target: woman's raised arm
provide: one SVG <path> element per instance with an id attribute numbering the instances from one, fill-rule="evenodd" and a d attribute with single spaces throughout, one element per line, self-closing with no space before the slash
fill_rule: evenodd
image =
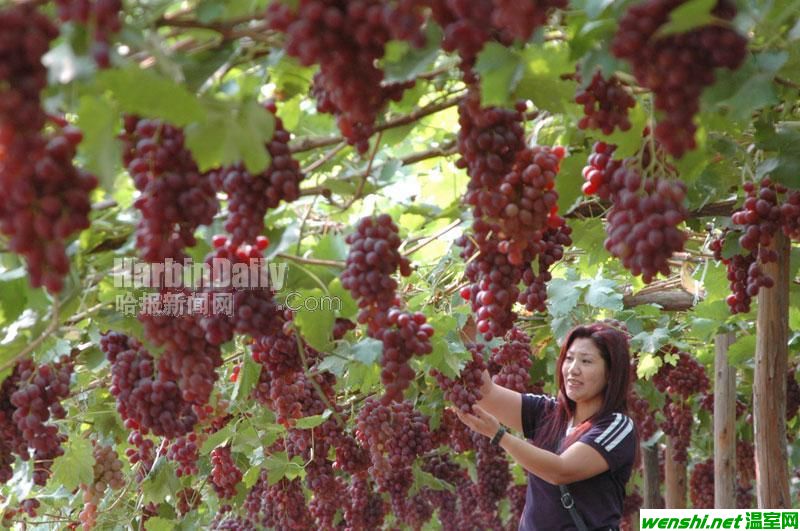
<path id="1" fill-rule="evenodd" d="M 522 421 L 521 417 L 522 401 L 522 395 L 516 391 L 510 390 L 492 382 L 489 372 L 484 370 L 481 388 L 482 399 L 476 402 L 478 406 L 498 419 L 501 423 L 522 434 Z"/>

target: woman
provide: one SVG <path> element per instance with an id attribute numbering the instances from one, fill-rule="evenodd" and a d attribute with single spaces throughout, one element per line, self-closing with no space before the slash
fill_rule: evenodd
<path id="1" fill-rule="evenodd" d="M 557 363 L 558 394 L 555 399 L 543 395 L 521 394 L 494 384 L 485 372 L 481 390 L 483 398 L 473 407 L 473 414 L 456 411 L 461 421 L 474 430 L 492 439 L 509 453 L 528 473 L 527 501 L 518 529 L 526 531 L 551 531 L 577 528 L 573 515 L 562 503 L 561 485 L 567 485 L 577 511 L 589 530 L 619 528 L 626 485 L 637 455 L 638 438 L 633 421 L 626 415 L 630 378 L 630 356 L 625 335 L 605 323 L 574 327 L 564 342 Z M 532 444 L 503 430 L 501 423 L 523 434 Z"/>

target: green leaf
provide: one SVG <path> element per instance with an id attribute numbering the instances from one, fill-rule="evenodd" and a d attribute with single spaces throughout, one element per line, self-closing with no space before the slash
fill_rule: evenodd
<path id="1" fill-rule="evenodd" d="M 250 490 L 254 485 L 258 482 L 262 468 L 260 467 L 251 467 L 245 472 L 243 476 L 242 481 L 246 489 Z"/>
<path id="2" fill-rule="evenodd" d="M 691 319 L 691 326 L 689 332 L 691 336 L 701 340 L 709 340 L 716 331 L 721 326 L 722 322 L 712 319 L 701 317 L 695 317 Z"/>
<path id="3" fill-rule="evenodd" d="M 569 56 L 569 49 L 565 44 L 552 43 L 542 46 L 530 46 L 523 51 L 522 58 L 524 73 L 513 96 L 516 99 L 531 99 L 537 108 L 554 112 L 570 112 L 577 116 L 581 111 L 580 107 L 573 103 L 576 85 L 575 81 L 561 79 L 561 74 L 570 74 L 574 72 L 574 64 Z"/>
<path id="4" fill-rule="evenodd" d="M 445 481 L 439 479 L 433 475 L 421 469 L 418 463 L 415 462 L 412 467 L 413 479 L 413 483 L 408 495 L 413 496 L 423 488 L 427 488 L 436 491 L 446 491 L 451 493 L 455 493 L 455 487 L 451 484 Z"/>
<path id="5" fill-rule="evenodd" d="M 331 297 L 340 302 L 340 306 L 338 315 L 343 318 L 354 319 L 358 312 L 358 307 L 357 303 L 352 297 L 349 291 L 342 286 L 341 281 L 338 276 L 328 284 L 328 290 Z"/>
<path id="6" fill-rule="evenodd" d="M 323 235 L 314 245 L 313 252 L 313 257 L 326 260 L 335 260 L 342 261 L 346 260 L 348 252 L 347 244 L 345 242 L 345 238 L 340 234 L 331 234 Z"/>
<path id="7" fill-rule="evenodd" d="M 296 429 L 312 429 L 322 424 L 329 418 L 331 414 L 330 410 L 326 410 L 323 414 L 297 419 L 295 426 Z"/>
<path id="8" fill-rule="evenodd" d="M 383 347 L 382 343 L 380 341 L 370 338 L 365 338 L 351 346 L 351 350 L 352 358 L 364 365 L 370 366 L 376 364 L 382 355 Z"/>
<path id="9" fill-rule="evenodd" d="M 637 377 L 644 379 L 648 379 L 657 373 L 662 365 L 661 358 L 651 353 L 644 353 L 640 354 L 637 366 Z"/>
<path id="10" fill-rule="evenodd" d="M 147 531 L 170 531 L 174 529 L 176 524 L 175 520 L 170 520 L 156 516 L 155 517 L 151 517 L 146 521 L 144 526 Z"/>
<path id="11" fill-rule="evenodd" d="M 712 23 L 715 19 L 711 12 L 718 2 L 715 0 L 690 0 L 671 11 L 669 21 L 658 29 L 655 34 L 656 38 L 664 37 L 673 34 L 686 32 L 692 29 Z"/>
<path id="12" fill-rule="evenodd" d="M 237 402 L 247 400 L 251 392 L 255 387 L 259 380 L 262 367 L 261 363 L 256 363 L 250 355 L 245 355 L 233 393 L 233 400 Z"/>
<path id="13" fill-rule="evenodd" d="M 554 316 L 563 316 L 567 315 L 573 311 L 577 305 L 583 290 L 589 284 L 589 280 L 578 281 L 558 278 L 550 281 L 547 287 L 548 300 L 547 304 L 551 314 Z"/>
<path id="14" fill-rule="evenodd" d="M 230 439 L 234 432 L 234 423 L 230 422 L 225 427 L 209 436 L 200 448 L 200 455 L 208 455 L 212 450 L 225 443 Z"/>
<path id="15" fill-rule="evenodd" d="M 277 452 L 270 455 L 265 461 L 265 467 L 268 472 L 268 484 L 273 485 L 284 478 L 291 480 L 298 477 L 303 477 L 305 473 L 303 467 L 303 463 L 299 456 L 296 456 L 290 461 L 287 456 L 286 452 Z"/>
<path id="16" fill-rule="evenodd" d="M 635 336 L 631 339 L 631 345 L 634 350 L 639 350 L 646 353 L 656 353 L 661 347 L 669 342 L 670 338 L 668 329 L 659 327 L 651 331 L 645 331 Z"/>
<path id="17" fill-rule="evenodd" d="M 405 81 L 413 79 L 424 73 L 432 66 L 439 54 L 442 35 L 441 28 L 435 24 L 428 24 L 426 28 L 426 45 L 422 48 L 417 48 L 404 41 L 391 41 L 387 43 L 383 61 L 383 67 L 387 82 L 392 83 Z"/>
<path id="18" fill-rule="evenodd" d="M 507 106 L 522 77 L 524 70 L 522 59 L 517 52 L 498 43 L 491 42 L 487 44 L 477 58 L 475 69 L 480 75 L 481 89 L 481 102 L 484 107 L 493 106 Z"/>
<path id="19" fill-rule="evenodd" d="M 93 466 L 95 462 L 91 443 L 82 437 L 71 437 L 66 445 L 64 454 L 55 459 L 52 466 L 53 476 L 51 480 L 55 484 L 62 485 L 66 490 L 71 491 L 77 488 L 82 484 L 91 485 L 93 481 Z"/>
<path id="20" fill-rule="evenodd" d="M 580 151 L 575 153 L 571 153 L 561 162 L 559 172 L 555 179 L 555 188 L 558 193 L 558 206 L 560 212 L 566 212 L 580 196 L 582 197 L 581 187 L 584 181 L 582 174 L 582 170 L 586 163 L 587 156 L 585 152 Z"/>
<path id="21" fill-rule="evenodd" d="M 742 368 L 746 366 L 748 361 L 755 358 L 756 342 L 756 335 L 743 335 L 738 338 L 736 342 L 731 345 L 728 350 L 728 360 L 731 365 L 738 368 Z"/>
<path id="22" fill-rule="evenodd" d="M 590 283 L 584 299 L 588 305 L 595 308 L 603 308 L 617 311 L 623 309 L 623 294 L 617 291 L 617 283 L 613 280 L 597 277 Z"/>
<path id="23" fill-rule="evenodd" d="M 197 121 L 186 127 L 186 146 L 191 152 L 201 171 L 206 171 L 219 166 L 225 166 L 243 162 L 250 173 L 260 173 L 269 167 L 271 159 L 265 145 L 271 139 L 274 132 L 274 117 L 255 101 L 250 100 L 240 105 L 234 102 L 211 101 L 204 102 L 206 119 Z"/>
<path id="24" fill-rule="evenodd" d="M 142 488 L 143 498 L 145 503 L 160 503 L 166 500 L 168 496 L 173 495 L 181 489 L 181 485 L 172 467 L 163 455 L 156 460 L 150 473 L 142 484 Z"/>
<path id="25" fill-rule="evenodd" d="M 205 116 L 204 109 L 195 96 L 181 85 L 159 75 L 153 70 L 145 70 L 133 66 L 123 69 L 106 70 L 97 75 L 99 85 L 111 92 L 123 112 L 137 114 L 144 117 L 161 119 L 178 126 L 185 126 L 192 122 L 202 121 Z"/>
<path id="26" fill-rule="evenodd" d="M 100 181 L 102 188 L 109 191 L 113 189 L 114 180 L 121 168 L 121 148 L 117 135 L 121 128 L 119 115 L 113 105 L 104 97 L 83 96 L 80 100 L 76 124 L 83 134 L 83 139 L 78 148 L 78 153 L 83 159 L 85 168 L 97 176 Z"/>
<path id="27" fill-rule="evenodd" d="M 291 299 L 287 297 L 286 305 L 295 312 L 294 323 L 307 343 L 319 352 L 329 351 L 332 346 L 331 338 L 335 317 L 334 309 L 336 301 L 329 295 L 324 295 L 320 289 L 300 290 Z"/>

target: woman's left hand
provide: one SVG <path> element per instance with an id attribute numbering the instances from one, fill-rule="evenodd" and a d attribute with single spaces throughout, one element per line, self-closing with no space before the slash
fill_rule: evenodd
<path id="1" fill-rule="evenodd" d="M 477 405 L 473 405 L 473 410 L 474 414 L 467 413 L 462 411 L 457 408 L 452 408 L 462 422 L 474 431 L 491 438 L 495 435 L 500 426 L 499 422 L 495 417 L 488 413 Z"/>

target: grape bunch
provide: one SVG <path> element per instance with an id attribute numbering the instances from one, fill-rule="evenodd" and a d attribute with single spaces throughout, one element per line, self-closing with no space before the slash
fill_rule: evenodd
<path id="1" fill-rule="evenodd" d="M 186 475 L 192 475 L 198 473 L 197 461 L 199 456 L 199 450 L 198 446 L 200 443 L 195 433 L 190 433 L 174 440 L 167 451 L 167 458 L 176 463 L 176 475 L 179 477 Z"/>
<path id="2" fill-rule="evenodd" d="M 192 431 L 197 419 L 189 403 L 183 400 L 179 389 L 170 376 L 175 376 L 161 369 L 156 377 L 155 372 L 156 362 L 143 346 L 136 340 L 115 332 L 110 332 L 101 336 L 101 349 L 107 356 L 111 364 L 112 381 L 110 391 L 117 401 L 117 408 L 128 429 L 139 430 L 143 435 L 150 431 L 159 436 L 173 438 Z"/>
<path id="3" fill-rule="evenodd" d="M 179 515 L 182 516 L 199 506 L 202 497 L 200 492 L 190 487 L 186 487 L 177 492 L 175 496 L 175 507 Z"/>
<path id="4" fill-rule="evenodd" d="M 665 419 L 662 423 L 661 427 L 665 434 L 671 437 L 674 450 L 674 457 L 677 463 L 686 463 L 687 459 L 687 450 L 690 443 L 691 433 L 694 417 L 691 408 L 688 404 L 681 402 L 674 402 L 668 397 L 664 407 L 663 412 Z"/>
<path id="5" fill-rule="evenodd" d="M 641 275 L 644 283 L 650 283 L 658 273 L 669 275 L 670 271 L 668 260 L 675 253 L 683 250 L 688 235 L 677 227 L 688 218 L 688 211 L 685 206 L 686 186 L 682 181 L 657 177 L 643 178 L 636 168 L 624 166 L 615 172 L 615 178 L 624 176 L 626 187 L 620 191 L 607 217 L 605 248 L 622 262 L 623 266 L 636 276 Z"/>
<path id="6" fill-rule="evenodd" d="M 544 25 L 550 12 L 554 9 L 565 9 L 568 4 L 567 0 L 539 0 L 532 2 L 521 2 L 513 0 L 494 0 L 494 8 L 492 14 L 492 22 L 495 27 L 503 29 L 516 39 L 527 41 L 536 29 Z"/>
<path id="7" fill-rule="evenodd" d="M 369 478 L 363 475 L 354 476 L 347 490 L 348 498 L 344 505 L 344 517 L 349 529 L 379 529 L 383 527 L 384 519 L 388 509 L 388 505 L 381 494 L 377 492 Z"/>
<path id="8" fill-rule="evenodd" d="M 141 464 L 137 472 L 137 477 L 138 481 L 142 481 L 153 467 L 155 459 L 155 445 L 152 439 L 147 437 L 138 429 L 133 429 L 128 436 L 128 443 L 132 446 L 126 450 L 126 455 L 131 465 Z"/>
<path id="9" fill-rule="evenodd" d="M 120 13 L 122 9 L 122 0 L 56 0 L 56 5 L 59 18 L 62 22 L 74 22 L 90 27 L 94 42 L 92 46 L 92 55 L 97 65 L 101 68 L 110 68 L 110 47 L 112 35 L 120 31 L 121 27 Z"/>
<path id="10" fill-rule="evenodd" d="M 361 309 L 358 318 L 359 323 L 370 323 L 370 329 L 374 330 L 370 321 L 374 319 L 377 313 L 386 312 L 397 303 L 396 298 L 397 282 L 392 276 L 398 269 L 403 277 L 411 274 L 410 262 L 398 251 L 401 241 L 398 235 L 398 228 L 388 214 L 382 214 L 377 217 L 366 217 L 361 219 L 356 226 L 356 231 L 346 237 L 346 241 L 350 246 L 345 269 L 341 276 L 342 286 L 349 290 Z"/>
<path id="11" fill-rule="evenodd" d="M 496 517 L 498 502 L 504 498 L 512 479 L 509 464 L 504 451 L 500 447 L 492 445 L 489 439 L 481 434 L 473 431 L 472 435 L 477 455 L 477 464 L 476 468 L 478 481 L 478 489 L 479 497 L 478 502 L 480 510 L 486 515 L 492 515 Z"/>
<path id="12" fill-rule="evenodd" d="M 593 153 L 589 156 L 587 164 L 583 169 L 582 174 L 585 181 L 582 187 L 583 193 L 587 195 L 597 195 L 600 199 L 609 200 L 617 195 L 626 183 L 614 178 L 616 172 L 622 165 L 622 160 L 613 159 L 613 154 L 616 149 L 615 145 L 602 142 L 596 142 L 593 147 Z"/>
<path id="13" fill-rule="evenodd" d="M 515 327 L 506 334 L 504 342 L 499 346 L 492 349 L 492 354 L 490 358 L 490 372 L 494 383 L 506 388 L 522 393 L 532 392 L 532 384 L 529 372 L 533 362 L 529 336 L 521 330 Z"/>
<path id="14" fill-rule="evenodd" d="M 369 335 L 380 340 L 383 346 L 383 354 L 381 358 L 381 380 L 385 389 L 385 393 L 382 399 L 383 403 L 402 400 L 403 393 L 413 379 L 415 374 L 409 363 L 412 357 L 430 354 L 433 350 L 430 340 L 435 330 L 427 323 L 425 315 L 420 312 L 412 313 L 395 309 L 391 309 L 385 314 L 379 314 L 380 318 L 372 321 L 379 329 Z"/>
<path id="15" fill-rule="evenodd" d="M 242 480 L 242 473 L 233 461 L 230 449 L 228 446 L 215 448 L 210 454 L 212 465 L 211 477 L 210 481 L 218 497 L 223 498 L 231 498 L 235 496 L 237 484 Z"/>
<path id="16" fill-rule="evenodd" d="M 63 288 L 63 278 L 69 271 L 70 264 L 66 252 L 66 239 L 74 233 L 90 227 L 90 193 L 99 184 L 96 177 L 75 167 L 72 161 L 82 137 L 81 131 L 68 125 L 51 136 L 35 136 L 30 138 L 27 146 L 29 161 L 16 174 L 10 164 L 5 167 L 8 194 L 0 209 L 0 231 L 10 236 L 9 248 L 25 257 L 32 287 L 45 286 L 51 293 L 59 293 Z"/>
<path id="17" fill-rule="evenodd" d="M 123 160 L 140 195 L 133 204 L 143 214 L 136 231 L 136 245 L 143 259 L 152 263 L 164 262 L 168 257 L 180 262 L 187 257 L 183 248 L 194 246 L 196 242 L 194 232 L 201 225 L 210 225 L 220 205 L 208 174 L 201 173 L 185 145 L 185 138 L 182 129 L 157 120 L 144 119 L 129 115 L 124 119 L 123 146 Z"/>
<path id="18" fill-rule="evenodd" d="M 273 485 L 269 486 L 262 502 L 262 509 L 265 514 L 264 520 L 268 528 L 281 529 L 314 529 L 314 520 L 308 508 L 301 482 L 297 478 L 290 480 L 284 478 Z"/>
<path id="19" fill-rule="evenodd" d="M 786 420 L 789 421 L 800 412 L 800 385 L 796 378 L 796 367 L 790 367 L 787 373 L 786 413 Z"/>
<path id="20" fill-rule="evenodd" d="M 286 35 L 285 50 L 289 55 L 297 58 L 305 66 L 319 64 L 320 69 L 314 79 L 312 91 L 317 99 L 319 111 L 335 114 L 342 135 L 363 154 L 368 148 L 368 140 L 374 129 L 374 123 L 386 104 L 385 93 L 381 85 L 385 74 L 375 63 L 384 55 L 386 42 L 394 38 L 408 41 L 417 46 L 424 44 L 425 40 L 421 30 L 423 22 L 419 2 L 406 0 L 391 3 L 372 0 L 357 2 L 310 0 L 301 0 L 296 9 L 281 3 L 271 4 L 266 17 L 270 28 Z"/>
<path id="21" fill-rule="evenodd" d="M 61 445 L 67 437 L 59 432 L 58 426 L 47 422 L 50 418 L 63 419 L 67 414 L 60 402 L 69 396 L 70 379 L 73 371 L 72 361 L 66 355 L 53 365 L 47 364 L 37 366 L 31 359 L 22 359 L 18 365 L 18 378 L 17 388 L 10 397 L 10 402 L 16 409 L 12 416 L 22 438 L 29 448 L 33 449 L 33 458 L 37 464 L 33 472 L 33 482 L 38 485 L 45 485 L 49 477 L 52 460 L 65 453 Z"/>
<path id="22" fill-rule="evenodd" d="M 704 88 L 714 83 L 714 69 L 723 67 L 734 70 L 741 66 L 746 56 L 747 39 L 739 34 L 728 24 L 708 24 L 680 33 L 660 35 L 659 30 L 669 21 L 672 11 L 685 2 L 678 0 L 648 0 L 631 6 L 620 21 L 612 46 L 612 51 L 617 57 L 631 61 L 634 75 L 639 84 L 653 91 L 655 98 L 655 108 L 662 113 L 655 128 L 655 136 L 671 155 L 679 157 L 696 147 L 694 116 L 699 110 L 700 97 Z M 719 0 L 711 13 L 723 21 L 731 21 L 737 13 L 734 3 L 727 0 Z"/>
<path id="23" fill-rule="evenodd" d="M 376 481 L 381 491 L 388 492 L 396 512 L 403 509 L 407 494 L 413 480 L 411 466 L 415 459 L 432 448 L 432 441 L 427 419 L 415 409 L 409 401 L 393 402 L 387 405 L 374 397 L 369 397 L 365 403 L 357 418 L 356 438 L 370 453 L 372 464 L 369 473 Z"/>
<path id="24" fill-rule="evenodd" d="M 800 241 L 800 190 L 787 190 L 788 194 L 781 206 L 781 210 L 783 229 L 785 235 L 794 241 Z"/>
<path id="25" fill-rule="evenodd" d="M 749 488 L 756 477 L 755 468 L 754 445 L 744 440 L 738 440 L 736 446 L 736 468 L 737 480 L 740 487 L 745 488 Z"/>
<path id="26" fill-rule="evenodd" d="M 647 441 L 656 433 L 657 429 L 654 412 L 651 411 L 649 402 L 645 399 L 639 396 L 636 392 L 632 390 L 628 398 L 628 404 L 631 412 L 631 416 L 636 424 L 637 431 L 642 441 Z"/>
<path id="27" fill-rule="evenodd" d="M 773 283 L 771 278 L 765 275 L 758 264 L 756 255 L 752 253 L 742 254 L 736 254 L 727 259 L 723 258 L 722 252 L 724 236 L 711 241 L 708 248 L 713 252 L 715 259 L 722 261 L 726 265 L 727 277 L 731 294 L 725 298 L 732 314 L 749 312 L 752 299 L 751 293 L 756 294 L 761 287 L 770 287 Z"/>
<path id="28" fill-rule="evenodd" d="M 774 262 L 778 258 L 774 252 L 767 250 L 777 232 L 782 226 L 782 210 L 778 196 L 785 194 L 787 189 L 781 185 L 773 184 L 769 178 L 764 178 L 759 184 L 758 189 L 754 182 L 747 182 L 742 186 L 747 196 L 741 209 L 733 214 L 731 218 L 732 222 L 743 227 L 743 234 L 738 241 L 742 248 L 753 253 L 757 253 L 760 263 Z"/>
<path id="29" fill-rule="evenodd" d="M 123 463 L 119 458 L 115 449 L 109 445 L 102 445 L 92 440 L 94 461 L 93 470 L 93 483 L 84 487 L 84 498 L 96 504 L 101 500 L 107 488 L 118 490 L 125 486 L 125 480 L 122 470 Z"/>
<path id="30" fill-rule="evenodd" d="M 653 382 L 656 388 L 662 393 L 666 392 L 686 399 L 696 394 L 705 393 L 711 386 L 704 366 L 688 354 L 671 345 L 667 345 L 660 350 L 662 356 L 669 355 L 678 355 L 678 360 L 675 365 L 665 362 L 659 370 L 653 377 Z"/>
<path id="31" fill-rule="evenodd" d="M 482 383 L 482 374 L 486 367 L 483 355 L 482 345 L 471 344 L 467 346 L 472 358 L 461 371 L 455 379 L 448 377 L 436 369 L 431 369 L 431 374 L 436 380 L 439 386 L 444 392 L 445 398 L 451 402 L 463 412 L 472 412 L 472 405 L 483 397 L 480 390 Z"/>
<path id="32" fill-rule="evenodd" d="M 609 79 L 605 79 L 602 72 L 598 70 L 592 77 L 590 82 L 576 93 L 575 102 L 583 106 L 584 115 L 578 123 L 579 129 L 596 129 L 607 135 L 611 135 L 616 127 L 623 131 L 627 131 L 632 127 L 628 115 L 629 110 L 635 106 L 636 101 L 617 77 L 612 75 Z M 581 82 L 580 73 L 576 73 L 577 82 Z"/>
<path id="33" fill-rule="evenodd" d="M 714 508 L 714 462 L 713 458 L 709 458 L 704 461 L 695 464 L 689 480 L 690 496 L 693 508 L 700 509 L 707 509 Z"/>
<path id="34" fill-rule="evenodd" d="M 626 531 L 631 531 L 633 528 L 633 521 L 636 514 L 639 511 L 643 504 L 644 500 L 643 498 L 637 489 L 625 497 L 623 501 L 622 518 L 620 529 Z"/>
<path id="35" fill-rule="evenodd" d="M 271 157 L 271 163 L 266 170 L 258 174 L 250 174 L 242 163 L 212 172 L 210 176 L 214 189 L 226 193 L 228 201 L 228 214 L 224 227 L 231 236 L 231 244 L 236 245 L 245 243 L 254 244 L 264 231 L 264 217 L 268 209 L 277 207 L 281 201 L 292 202 L 300 197 L 300 184 L 304 177 L 297 161 L 293 159 L 289 149 L 290 134 L 284 129 L 281 119 L 275 116 L 275 129 L 272 139 L 265 145 Z M 277 108 L 273 101 L 265 105 L 272 114 L 276 116 Z"/>

